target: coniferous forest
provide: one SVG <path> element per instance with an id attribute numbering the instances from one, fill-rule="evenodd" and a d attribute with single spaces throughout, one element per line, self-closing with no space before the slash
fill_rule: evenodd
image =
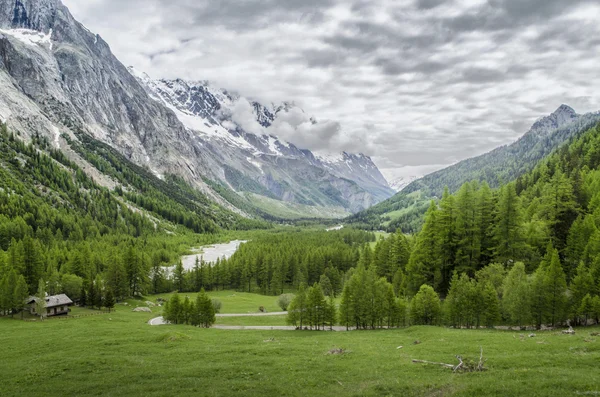
<path id="1" fill-rule="evenodd" d="M 296 294 L 290 305 L 289 324 L 319 329 L 336 324 L 359 328 L 391 327 L 412 324 L 444 324 L 461 327 L 508 325 L 533 326 L 593 323 L 600 318 L 600 179 L 600 127 L 592 129 L 540 162 L 532 171 L 494 190 L 485 183 L 467 182 L 453 196 L 446 190 L 438 203 L 431 201 L 419 232 L 408 236 L 401 231 L 376 239 L 375 234 L 350 228 L 330 232 L 303 228 L 281 228 L 257 233 L 230 258 L 208 264 L 198 260 L 193 269 L 185 270 L 178 259 L 189 247 L 217 241 L 219 235 L 244 223 L 237 215 L 199 209 L 202 200 L 188 200 L 193 191 L 183 181 L 173 178 L 163 181 L 150 177 L 103 146 L 92 141 L 75 149 L 120 183 L 113 191 L 98 185 L 61 152 L 50 149 L 46 140 L 36 137 L 27 145 L 3 128 L 1 133 L 2 155 L 0 205 L 0 275 L 3 313 L 17 313 L 24 308 L 24 297 L 38 293 L 41 279 L 48 294 L 66 293 L 82 306 L 102 307 L 132 296 L 173 291 L 194 292 L 230 289 L 276 296 L 290 292 Z M 247 228 L 265 227 L 266 223 L 250 221 Z"/>

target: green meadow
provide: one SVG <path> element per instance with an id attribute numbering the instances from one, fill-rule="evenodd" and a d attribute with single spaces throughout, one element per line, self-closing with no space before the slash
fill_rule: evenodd
<path id="1" fill-rule="evenodd" d="M 0 318 L 0 383 L 2 396 L 304 396 L 521 396 L 600 395 L 598 364 L 600 360 L 600 338 L 596 337 L 599 327 L 579 328 L 575 335 L 565 335 L 558 331 L 536 332 L 535 338 L 519 331 L 466 330 L 421 326 L 395 330 L 336 332 L 298 331 L 264 331 L 203 329 L 180 325 L 148 326 L 148 320 L 161 314 L 161 307 L 152 308 L 153 313 L 133 313 L 132 308 L 142 302 L 128 300 L 128 306 L 118 305 L 115 312 L 102 314 L 84 309 L 75 309 L 78 318 L 50 319 L 42 322 Z M 238 313 L 257 311 L 258 305 L 270 305 L 268 310 L 276 311 L 275 298 L 229 291 L 210 294 L 223 300 L 223 312 Z M 481 346 L 488 370 L 480 373 L 453 373 L 451 369 L 435 365 L 414 364 L 411 359 L 417 359 L 455 364 L 457 355 L 478 360 Z M 284 316 L 269 317 L 231 317 L 218 319 L 217 324 L 238 325 L 284 325 Z M 344 354 L 329 354 L 332 349 L 344 349 Z"/>

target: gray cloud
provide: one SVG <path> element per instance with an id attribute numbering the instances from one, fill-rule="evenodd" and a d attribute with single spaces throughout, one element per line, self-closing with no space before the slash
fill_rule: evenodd
<path id="1" fill-rule="evenodd" d="M 598 73 L 594 55 L 600 48 L 600 6 L 596 1 L 572 0 L 358 0 L 351 3 L 340 0 L 229 0 L 215 1 L 173 0 L 169 2 L 158 0 L 63 0 L 77 18 L 94 31 L 100 33 L 121 60 L 156 77 L 208 80 L 219 86 L 266 103 L 288 100 L 298 102 L 306 114 L 291 114 L 266 133 L 275 133 L 302 147 L 332 151 L 361 151 L 373 156 L 389 175 L 426 172 L 511 142 L 526 131 L 537 118 L 551 112 L 562 103 L 572 104 L 578 112 L 600 110 L 600 100 L 592 83 Z M 261 126 L 252 126 L 248 105 L 235 110 L 236 120 L 262 133 Z M 311 114 L 323 121 L 314 126 L 308 118 Z"/>

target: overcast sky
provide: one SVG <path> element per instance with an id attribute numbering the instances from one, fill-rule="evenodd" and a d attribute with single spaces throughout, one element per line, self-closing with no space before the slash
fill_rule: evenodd
<path id="1" fill-rule="evenodd" d="M 180 78 L 211 81 L 215 85 L 267 103 L 293 101 L 325 124 L 321 136 L 318 130 L 309 130 L 310 137 L 298 136 L 295 143 L 310 145 L 310 149 L 359 151 L 371 155 L 386 175 L 420 175 L 511 142 L 527 131 L 535 119 L 552 112 L 564 102 L 580 113 L 600 110 L 598 79 L 600 44 L 600 6 L 597 1 L 559 0 L 173 0 L 63 0 L 77 19 L 104 38 L 123 63 L 131 65 L 155 78 Z"/>

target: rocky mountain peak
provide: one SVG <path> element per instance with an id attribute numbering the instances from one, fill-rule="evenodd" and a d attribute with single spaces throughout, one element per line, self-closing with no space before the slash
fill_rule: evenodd
<path id="1" fill-rule="evenodd" d="M 534 123 L 529 133 L 533 133 L 539 135 L 544 135 L 556 129 L 569 124 L 579 118 L 579 116 L 573 108 L 563 104 L 558 109 L 548 116 L 543 117 Z"/>
<path id="2" fill-rule="evenodd" d="M 7 29 L 27 29 L 41 31 L 47 33 L 53 27 L 57 9 L 62 5 L 59 0 L 0 0 L 0 27 Z"/>

